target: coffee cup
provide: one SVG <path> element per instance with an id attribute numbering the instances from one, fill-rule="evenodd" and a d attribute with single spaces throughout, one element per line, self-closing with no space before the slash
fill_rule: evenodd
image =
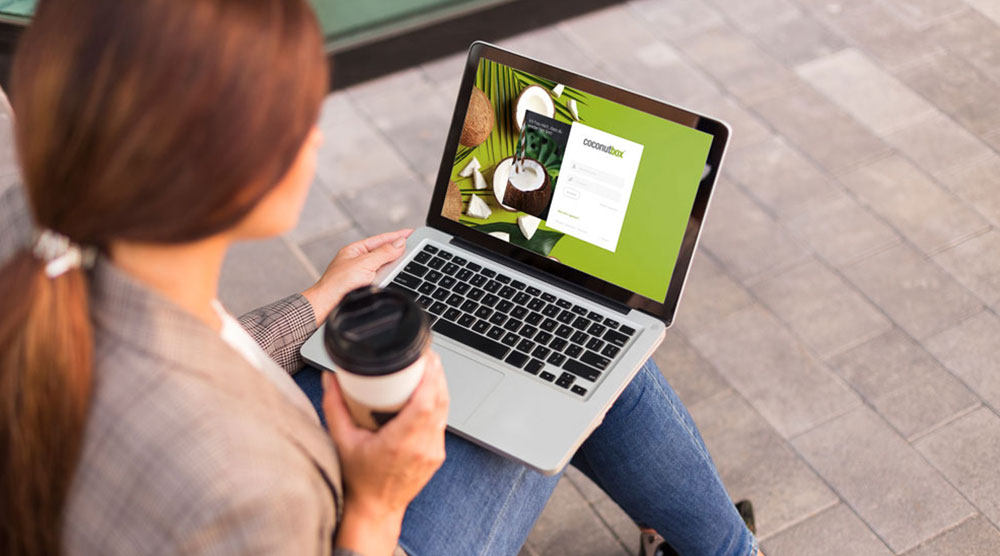
<path id="1" fill-rule="evenodd" d="M 394 417 L 410 397 L 422 378 L 431 335 L 427 316 L 419 305 L 407 295 L 396 290 L 367 286 L 348 292 L 327 318 L 324 334 L 324 346 L 335 367 L 335 375 L 350 413 L 357 425 L 370 430 L 376 430 Z"/>

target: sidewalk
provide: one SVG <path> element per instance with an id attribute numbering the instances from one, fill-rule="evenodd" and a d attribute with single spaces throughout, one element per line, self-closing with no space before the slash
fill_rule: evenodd
<path id="1" fill-rule="evenodd" d="M 1000 104 L 1000 6 L 987 0 L 741 0 L 636 0 L 504 41 L 503 46 L 722 118 L 734 127 L 734 138 L 678 317 L 656 359 L 697 420 L 733 499 L 751 498 L 756 506 L 759 537 L 768 555 L 1000 554 L 1000 416 L 1000 232 Z M 423 222 L 458 86 L 464 52 L 339 92 L 327 98 L 321 124 L 327 139 L 300 226 L 284 238 L 237 248 L 226 262 L 222 299 L 233 312 L 308 286 L 342 245 L 368 235 Z M 530 555 L 634 555 L 637 533 L 621 509 L 572 469 L 561 483 L 522 553 Z"/>

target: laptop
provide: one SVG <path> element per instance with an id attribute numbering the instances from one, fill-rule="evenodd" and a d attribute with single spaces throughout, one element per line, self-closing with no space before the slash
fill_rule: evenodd
<path id="1" fill-rule="evenodd" d="M 664 337 L 673 322 L 729 136 L 729 128 L 724 122 L 478 41 L 471 46 L 426 223 L 411 234 L 403 257 L 378 273 L 376 284 L 408 293 L 426 310 L 433 324 L 433 347 L 440 355 L 450 391 L 449 431 L 549 475 L 561 471 Z M 305 360 L 321 369 L 335 369 L 324 351 L 321 328 L 300 349 Z"/>

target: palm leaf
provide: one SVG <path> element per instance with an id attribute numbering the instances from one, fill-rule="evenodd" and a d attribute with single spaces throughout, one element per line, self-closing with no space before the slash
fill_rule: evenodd
<path id="1" fill-rule="evenodd" d="M 515 222 L 496 222 L 474 226 L 472 226 L 476 229 L 485 233 L 498 232 L 504 232 L 509 234 L 510 239 L 510 243 L 540 254 L 544 256 L 549 256 L 556 243 L 564 236 L 564 233 L 547 230 L 537 230 L 530 240 L 526 239 Z"/>

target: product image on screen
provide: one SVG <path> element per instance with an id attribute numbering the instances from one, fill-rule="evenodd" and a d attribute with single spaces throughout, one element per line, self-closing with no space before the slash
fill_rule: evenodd
<path id="1" fill-rule="evenodd" d="M 479 64 L 442 211 L 443 216 L 659 302 L 664 300 L 713 138 L 697 130 L 484 58 Z"/>

